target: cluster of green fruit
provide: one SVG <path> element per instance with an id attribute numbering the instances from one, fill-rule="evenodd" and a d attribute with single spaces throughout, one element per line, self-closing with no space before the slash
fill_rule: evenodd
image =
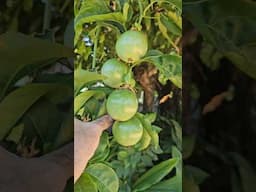
<path id="1" fill-rule="evenodd" d="M 123 33 L 118 39 L 116 43 L 115 49 L 117 54 L 120 59 L 113 58 L 108 60 L 104 63 L 102 67 L 101 72 L 106 78 L 103 82 L 108 86 L 116 89 L 109 95 L 107 100 L 106 107 L 108 113 L 115 121 L 112 129 L 113 135 L 115 139 L 120 145 L 125 146 L 132 146 L 138 144 L 142 150 L 150 144 L 150 137 L 146 130 L 145 130 L 141 121 L 141 116 L 137 113 L 138 109 L 138 101 L 136 95 L 130 88 L 134 87 L 135 83 L 133 76 L 132 69 L 129 65 L 138 61 L 147 53 L 148 47 L 147 36 L 142 32 L 130 30 Z"/>

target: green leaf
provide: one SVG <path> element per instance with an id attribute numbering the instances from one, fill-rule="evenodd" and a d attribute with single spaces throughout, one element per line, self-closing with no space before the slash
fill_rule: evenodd
<path id="1" fill-rule="evenodd" d="M 40 100 L 33 104 L 33 106 L 25 113 L 24 118 L 27 118 L 28 121 L 30 121 L 34 128 L 36 133 L 39 135 L 45 146 L 44 147 L 44 152 L 49 152 L 52 148 L 52 146 L 55 141 L 60 128 L 62 120 L 60 111 L 58 110 L 56 105 L 51 102 L 48 99 L 42 98 Z"/>
<path id="2" fill-rule="evenodd" d="M 232 160 L 235 164 L 239 174 L 238 175 L 240 179 L 241 185 L 241 191 L 246 192 L 250 192 L 254 190 L 256 186 L 256 173 L 254 169 L 248 161 L 243 157 L 240 154 L 236 153 L 230 153 Z"/>
<path id="3" fill-rule="evenodd" d="M 181 35 L 182 23 L 182 18 L 180 14 L 179 16 L 176 12 L 172 11 L 168 11 L 167 15 L 169 19 L 171 19 L 178 28 L 180 30 L 180 34 L 178 35 Z"/>
<path id="4" fill-rule="evenodd" d="M 183 181 L 182 186 L 184 192 L 200 192 L 199 186 L 196 184 L 192 178 L 183 177 Z"/>
<path id="5" fill-rule="evenodd" d="M 94 178 L 95 182 L 96 180 L 98 184 L 102 186 L 103 190 L 107 192 L 118 192 L 119 185 L 119 181 L 117 176 L 113 169 L 110 167 L 102 163 L 96 163 L 88 166 L 85 171 L 87 173 Z"/>
<path id="6" fill-rule="evenodd" d="M 101 105 L 98 111 L 96 118 L 98 118 L 106 114 L 107 112 L 106 105 L 107 101 L 106 97 L 102 103 L 101 101 Z"/>
<path id="7" fill-rule="evenodd" d="M 254 59 L 254 61 L 250 58 L 246 57 L 246 54 L 245 54 L 241 52 L 233 52 L 227 51 L 223 53 L 226 57 L 242 71 L 251 77 L 251 78 L 256 79 L 256 64 Z M 254 50 L 256 50 L 255 47 Z"/>
<path id="8" fill-rule="evenodd" d="M 182 173 L 183 174 L 182 181 L 182 187 L 184 192 L 200 192 L 199 185 L 196 183 L 203 178 L 199 178 L 198 175 L 196 176 L 192 174 L 196 172 L 189 172 L 189 170 L 185 169 L 184 169 Z M 198 181 L 197 181 L 194 179 L 198 179 Z"/>
<path id="9" fill-rule="evenodd" d="M 194 150 L 196 139 L 197 138 L 193 135 L 189 135 L 191 136 L 184 136 L 183 139 L 183 150 L 182 154 L 184 159 L 185 159 L 189 158 L 192 154 Z"/>
<path id="10" fill-rule="evenodd" d="M 176 6 L 180 11 L 182 8 L 182 0 L 166 0 Z"/>
<path id="11" fill-rule="evenodd" d="M 256 79 L 256 71 L 255 52 L 256 48 L 255 43 L 255 34 L 256 30 L 255 19 L 254 17 L 248 17 L 251 13 L 255 14 L 255 12 L 245 11 L 244 7 L 247 7 L 247 9 L 253 9 L 253 6 L 249 5 L 246 5 L 245 1 L 235 1 L 240 5 L 234 8 L 235 4 L 234 5 L 232 11 L 228 12 L 219 7 L 221 1 L 209 1 L 204 3 L 200 4 L 184 6 L 185 15 L 191 22 L 204 38 L 204 41 L 212 45 L 216 49 L 215 53 L 215 57 L 211 58 L 211 60 L 207 62 L 212 63 L 214 68 L 219 65 L 220 58 L 225 57 L 230 61 L 240 70 L 252 78 Z M 206 57 L 201 58 L 207 59 L 207 54 Z"/>
<path id="12" fill-rule="evenodd" d="M 240 177 L 237 173 L 237 171 L 238 170 L 234 169 L 232 170 L 231 171 L 231 182 L 232 192 L 241 192 L 242 190 L 241 181 Z"/>
<path id="13" fill-rule="evenodd" d="M 172 32 L 171 33 L 178 36 L 181 35 L 181 29 L 171 20 L 167 17 L 165 15 L 161 14 L 160 18 L 160 22 L 161 21 L 168 31 L 168 32 Z"/>
<path id="14" fill-rule="evenodd" d="M 66 28 L 65 30 L 64 37 L 64 45 L 68 47 L 73 48 L 74 46 L 74 35 L 75 37 L 74 30 L 74 19 L 72 18 L 69 22 L 69 23 Z"/>
<path id="15" fill-rule="evenodd" d="M 21 33 L 8 32 L 0 36 L 0 62 L 2 65 L 0 72 L 0 99 L 5 95 L 8 88 L 11 84 L 15 78 L 20 72 L 26 68 L 30 67 L 30 73 L 34 69 L 40 67 L 51 64 L 55 61 L 61 58 L 66 57 L 73 57 L 73 50 L 65 47 L 62 45 L 50 42 L 46 40 L 43 40 L 29 36 L 21 34 Z M 28 72 L 26 70 L 26 75 Z"/>
<path id="16" fill-rule="evenodd" d="M 100 143 L 95 152 L 93 157 L 90 159 L 90 163 L 102 161 L 106 160 L 105 159 L 108 155 L 110 151 L 109 146 L 109 137 L 107 133 L 105 131 L 101 136 Z"/>
<path id="17" fill-rule="evenodd" d="M 207 21 L 206 21 L 209 16 L 204 14 L 205 13 L 209 13 L 208 9 L 203 6 L 198 5 L 186 6 L 187 5 L 183 6 L 183 11 L 184 15 L 194 26 L 202 35 L 205 39 L 210 42 L 214 42 L 214 37 L 211 32 L 207 25 Z M 205 12 L 203 11 L 208 10 Z"/>
<path id="18" fill-rule="evenodd" d="M 74 78 L 75 90 L 79 90 L 81 87 L 87 83 L 91 82 L 105 79 L 105 77 L 100 74 L 99 74 L 95 72 L 90 72 L 86 70 L 84 70 L 80 68 L 79 68 L 75 70 L 74 74 Z"/>
<path id="19" fill-rule="evenodd" d="M 122 25 L 124 23 L 124 19 L 122 13 L 120 12 L 108 13 L 99 15 L 87 16 L 86 17 L 87 13 L 88 12 L 83 12 L 85 13 L 81 13 L 75 20 L 75 21 L 77 25 L 83 23 L 81 24 L 88 23 L 89 23 L 97 21 L 109 21 L 116 22 Z"/>
<path id="20" fill-rule="evenodd" d="M 147 113 L 146 115 L 145 113 L 145 118 L 151 123 L 153 123 L 156 119 L 157 114 L 155 113 Z"/>
<path id="21" fill-rule="evenodd" d="M 156 13 L 157 20 L 159 29 L 163 36 L 169 43 L 173 45 L 174 43 L 172 39 L 168 33 L 168 31 L 166 27 L 162 22 L 161 20 L 161 16 L 160 13 Z"/>
<path id="22" fill-rule="evenodd" d="M 160 148 L 159 143 L 159 138 L 158 134 L 157 129 L 153 129 L 153 127 L 148 119 L 142 114 L 138 112 L 137 111 L 136 116 L 140 121 L 142 124 L 144 129 L 146 129 L 152 140 L 152 143 L 155 149 L 156 149 Z"/>
<path id="23" fill-rule="evenodd" d="M 207 178 L 209 177 L 209 174 L 202 170 L 202 169 L 192 166 L 188 165 L 184 167 L 184 172 L 185 172 L 191 176 L 195 182 L 195 183 L 199 185 L 200 184 Z"/>
<path id="24" fill-rule="evenodd" d="M 172 133 L 172 137 L 176 144 L 181 151 L 182 148 L 182 129 L 180 125 L 177 121 L 173 120 L 171 120 L 171 121 L 173 125 Z"/>
<path id="25" fill-rule="evenodd" d="M 4 98 L 0 104 L 0 116 L 3 118 L 0 122 L 0 140 L 2 140 L 11 129 L 18 121 L 29 108 L 44 95 L 45 95 L 51 91 L 55 90 L 59 85 L 39 84 L 31 84 L 24 87 L 18 89 L 12 92 Z"/>
<path id="26" fill-rule="evenodd" d="M 47 97 L 52 103 L 57 104 L 61 104 L 68 101 L 69 99 L 73 99 L 73 88 L 68 85 L 67 85 L 60 83 L 52 83 L 54 86 L 54 84 L 56 85 L 55 90 L 49 92 L 44 96 Z M 50 85 L 52 84 L 47 84 Z"/>
<path id="27" fill-rule="evenodd" d="M 24 11 L 28 12 L 31 11 L 32 7 L 33 9 L 33 0 L 24 0 L 23 3 L 23 5 Z"/>
<path id="28" fill-rule="evenodd" d="M 97 119 L 97 115 L 101 107 L 101 103 L 97 98 L 93 97 L 92 97 L 85 103 L 84 108 L 84 113 L 86 116 L 89 115 L 89 118 L 93 120 Z"/>
<path id="29" fill-rule="evenodd" d="M 183 165 L 182 156 L 181 152 L 176 148 L 178 147 L 173 146 L 172 149 L 172 157 L 174 158 L 178 158 L 178 162 L 176 166 L 176 176 L 175 181 L 176 179 L 175 183 L 178 185 L 176 189 L 177 189 L 177 192 L 182 192 L 182 174 L 183 170 L 182 172 Z"/>
<path id="30" fill-rule="evenodd" d="M 129 11 L 130 6 L 128 2 L 125 2 L 124 6 L 123 7 L 123 13 L 124 21 L 127 21 L 128 17 Z"/>
<path id="31" fill-rule="evenodd" d="M 72 105 L 70 112 L 64 117 L 64 121 L 62 123 L 60 128 L 56 139 L 54 144 L 54 148 L 56 149 L 65 144 L 73 140 L 74 136 L 74 128 L 73 130 L 74 124 L 74 120 L 72 110 L 73 112 L 73 107 Z"/>
<path id="32" fill-rule="evenodd" d="M 16 126 L 12 129 L 12 130 L 11 132 L 6 139 L 7 141 L 11 141 L 16 143 L 17 145 L 20 140 L 22 136 L 24 129 L 24 124 L 20 124 Z"/>
<path id="33" fill-rule="evenodd" d="M 159 142 L 159 135 L 158 133 L 162 130 L 160 130 L 161 128 L 157 126 L 153 125 L 152 124 L 150 129 L 152 130 L 151 136 L 150 134 L 152 141 L 152 143 L 153 145 L 156 150 L 160 149 Z M 148 128 L 147 130 L 149 130 Z"/>
<path id="34" fill-rule="evenodd" d="M 82 6 L 80 10 L 75 19 L 75 28 L 78 29 L 85 23 L 97 22 L 102 21 L 110 21 L 115 22 L 121 25 L 123 25 L 125 21 L 125 20 L 122 13 L 120 12 L 112 12 L 108 5 L 107 6 L 106 1 L 98 0 L 86 0 L 88 1 L 84 1 Z"/>
<path id="35" fill-rule="evenodd" d="M 75 97 L 74 104 L 74 112 L 75 114 L 78 113 L 78 112 L 85 104 L 91 97 L 97 94 L 104 94 L 104 92 L 95 90 L 89 90 L 87 91 L 86 91 L 82 93 Z"/>
<path id="36" fill-rule="evenodd" d="M 182 88 L 182 59 L 180 56 L 176 55 L 153 55 L 155 56 L 150 56 L 146 57 L 141 61 L 144 61 L 149 62 L 155 65 L 156 67 L 160 72 L 160 74 L 163 74 L 165 81 L 167 80 L 171 80 L 178 88 Z"/>
<path id="37" fill-rule="evenodd" d="M 89 174 L 85 173 L 83 173 L 80 177 L 78 181 L 75 183 L 74 187 L 74 191 L 77 192 L 98 192 L 97 186 L 95 182 L 93 180 Z"/>
<path id="38" fill-rule="evenodd" d="M 168 174 L 171 172 L 176 165 L 178 161 L 178 159 L 177 158 L 173 158 L 162 162 L 160 164 L 156 165 L 140 177 L 135 183 L 133 187 L 134 189 L 134 191 L 142 191 L 147 189 L 153 185 L 157 183 L 161 180 Z"/>
<path id="39" fill-rule="evenodd" d="M 165 180 L 154 185 L 145 191 L 148 192 L 178 192 L 178 190 L 179 188 L 181 189 L 181 182 L 180 182 L 176 176 L 167 180 Z M 180 190 L 179 192 L 180 192 L 182 191 Z"/>

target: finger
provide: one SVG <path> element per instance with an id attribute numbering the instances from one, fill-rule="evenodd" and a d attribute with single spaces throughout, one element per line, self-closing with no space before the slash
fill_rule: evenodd
<path id="1" fill-rule="evenodd" d="M 105 115 L 100 118 L 96 120 L 91 122 L 91 123 L 102 130 L 106 130 L 107 129 L 112 125 L 113 121 L 113 120 L 109 115 Z"/>

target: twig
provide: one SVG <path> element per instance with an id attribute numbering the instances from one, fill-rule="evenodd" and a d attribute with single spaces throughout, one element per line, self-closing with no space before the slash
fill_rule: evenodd
<path id="1" fill-rule="evenodd" d="M 101 26 L 99 26 L 96 30 L 96 37 L 94 45 L 93 54 L 92 69 L 94 70 L 96 66 L 96 59 L 98 44 L 98 40 L 101 29 Z"/>

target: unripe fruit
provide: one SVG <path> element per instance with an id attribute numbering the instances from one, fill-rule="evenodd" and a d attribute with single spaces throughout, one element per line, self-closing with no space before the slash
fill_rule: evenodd
<path id="1" fill-rule="evenodd" d="M 125 64 L 121 62 L 116 59 L 108 59 L 103 65 L 101 70 L 101 74 L 105 76 L 107 78 L 102 81 L 105 83 L 105 84 L 113 88 L 119 88 L 123 83 L 124 85 L 124 78 L 125 76 L 128 72 L 128 66 Z"/>
<path id="2" fill-rule="evenodd" d="M 146 53 L 148 49 L 148 43 L 146 34 L 143 33 L 143 32 L 128 30 L 130 31 L 127 31 L 120 36 L 116 43 L 116 51 L 118 56 L 124 61 L 128 63 L 133 63 L 141 59 Z"/>
<path id="3" fill-rule="evenodd" d="M 126 90 L 116 90 L 112 92 L 109 96 L 107 100 L 107 104 L 106 106 L 108 114 L 115 120 L 120 121 L 126 121 L 133 117 L 136 113 L 138 108 L 138 101 L 135 94 L 132 91 L 128 90 L 124 89 Z"/>
<path id="4" fill-rule="evenodd" d="M 130 146 L 134 145 L 138 143 L 142 137 L 143 133 L 143 128 L 141 122 L 135 117 L 134 117 L 129 120 L 124 122 L 122 122 L 116 121 L 113 125 L 112 131 L 115 139 L 120 145 L 126 146 Z"/>

